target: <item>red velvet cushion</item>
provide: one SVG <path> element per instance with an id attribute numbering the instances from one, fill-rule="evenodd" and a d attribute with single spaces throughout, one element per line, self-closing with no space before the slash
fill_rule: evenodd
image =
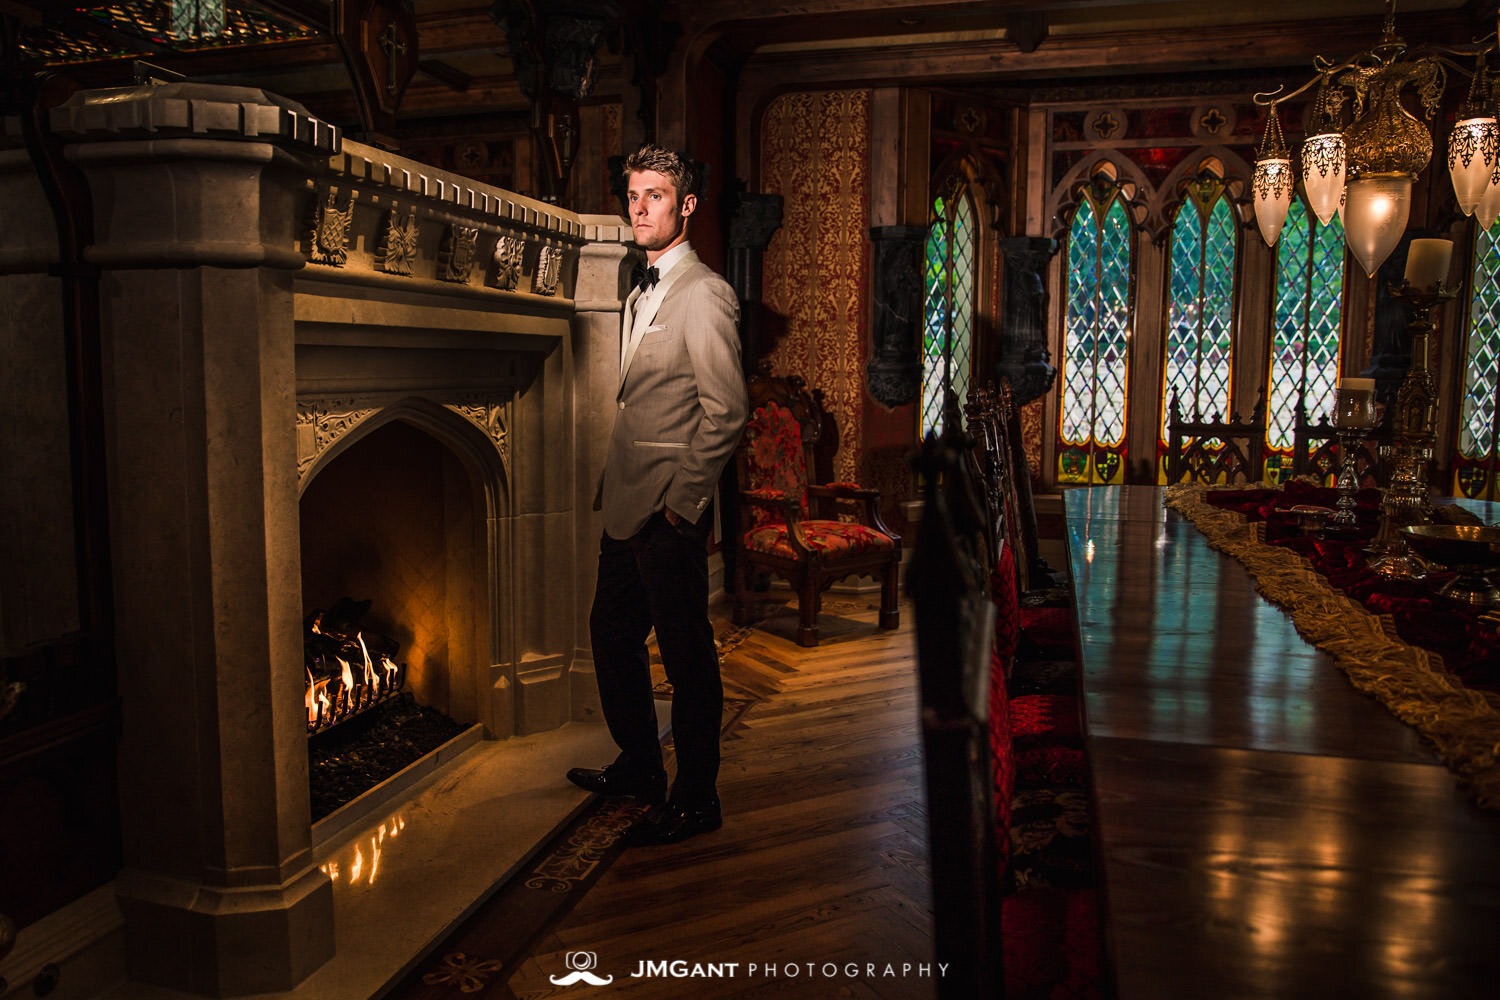
<path id="1" fill-rule="evenodd" d="M 799 517 L 807 514 L 806 488 L 807 477 L 800 425 L 791 410 L 773 401 L 757 409 L 751 416 L 745 428 L 747 482 L 741 484 L 741 488 L 750 491 L 777 490 L 787 497 L 796 499 L 799 505 Z M 755 505 L 752 509 L 752 524 L 781 524 L 784 520 L 779 512 Z"/>
<path id="2" fill-rule="evenodd" d="M 1045 745 L 1013 750 L 1015 772 L 1013 789 L 1032 789 L 1044 787 L 1080 789 L 1088 787 L 1089 775 L 1086 753 L 1081 746 L 1059 745 Z"/>
<path id="3" fill-rule="evenodd" d="M 1029 645 L 1034 648 L 1039 656 L 1056 659 L 1076 656 L 1072 610 L 1068 608 L 1045 607 L 1027 608 L 1019 608 L 1019 626 Z"/>
<path id="4" fill-rule="evenodd" d="M 1008 866 L 1010 838 L 1009 834 L 1011 803 L 1016 781 L 1016 769 L 1013 751 L 1004 672 L 1004 663 L 992 648 L 988 714 L 990 743 L 994 776 L 995 841 L 998 855 L 997 862 L 1002 876 Z"/>
<path id="5" fill-rule="evenodd" d="M 1010 544 L 1001 545 L 1001 551 L 991 575 L 991 596 L 996 608 L 996 643 L 1003 658 L 1008 662 L 1015 656 L 1020 627 L 1018 594 L 1014 560 L 1014 549 Z"/>
<path id="6" fill-rule="evenodd" d="M 1005 996 L 1010 1000 L 1092 1000 L 1102 996 L 1103 946 L 1099 900 L 1096 889 L 1035 889 L 1009 896 L 1002 902 L 1002 935 L 1004 944 Z"/>
<path id="7" fill-rule="evenodd" d="M 815 552 L 845 555 L 856 555 L 874 551 L 890 552 L 894 543 L 889 536 L 864 525 L 847 522 L 814 519 L 801 521 L 800 525 L 808 548 Z M 763 524 L 746 534 L 743 544 L 747 549 L 791 559 L 797 557 L 788 539 L 787 526 L 783 523 Z"/>
<path id="8" fill-rule="evenodd" d="M 1081 737 L 1081 729 L 1078 698 L 1065 695 L 1027 695 L 1010 700 L 1009 708 L 1012 736 L 1017 741 L 1031 741 L 1037 743 L 1077 742 Z"/>

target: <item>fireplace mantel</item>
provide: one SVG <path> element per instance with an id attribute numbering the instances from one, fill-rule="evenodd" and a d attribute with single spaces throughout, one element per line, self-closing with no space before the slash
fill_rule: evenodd
<path id="1" fill-rule="evenodd" d="M 115 880 L 132 979 L 204 996 L 286 991 L 328 961 L 334 950 L 331 884 L 313 861 L 304 726 L 298 498 L 329 457 L 370 428 L 397 418 L 431 433 L 484 473 L 483 553 L 497 598 L 471 702 L 492 738 L 597 720 L 584 614 L 600 525 L 589 507 L 617 369 L 619 320 L 632 250 L 624 219 L 583 216 L 351 141 L 292 102 L 255 89 L 182 83 L 77 93 L 50 114 L 52 131 L 87 180 L 96 226 L 83 260 L 97 268 L 121 721 L 119 764 L 124 869 Z M 43 214 L 26 209 L 0 237 L 0 288 L 36 297 L 60 253 Z M 0 152 L 0 183 L 9 201 L 36 197 L 19 152 Z"/>

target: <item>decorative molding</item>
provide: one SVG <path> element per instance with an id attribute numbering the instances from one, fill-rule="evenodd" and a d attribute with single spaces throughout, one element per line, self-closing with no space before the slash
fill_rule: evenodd
<path id="1" fill-rule="evenodd" d="M 510 472 L 510 452 L 507 426 L 509 402 L 486 399 L 445 404 L 447 409 L 468 420 L 484 433 L 495 446 L 508 476 Z"/>
<path id="2" fill-rule="evenodd" d="M 556 294 L 560 278 L 564 251 L 562 247 L 549 245 L 541 247 L 533 287 L 534 293 L 550 296 Z"/>
<path id="3" fill-rule="evenodd" d="M 438 255 L 438 279 L 456 283 L 467 283 L 476 257 L 479 231 L 478 227 L 451 224 L 445 233 Z"/>
<path id="4" fill-rule="evenodd" d="M 326 187 L 314 203 L 313 217 L 309 235 L 309 261 L 341 268 L 346 263 L 354 205 L 359 196 L 359 191 L 350 191 L 342 208 L 338 208 L 334 187 Z"/>
<path id="5" fill-rule="evenodd" d="M 525 244 L 521 238 L 511 235 L 502 235 L 498 237 L 493 257 L 496 266 L 494 286 L 503 290 L 516 290 L 521 276 Z"/>
<path id="6" fill-rule="evenodd" d="M 298 400 L 296 424 L 298 448 L 298 475 L 300 483 L 317 460 L 326 450 L 382 408 L 371 400 L 362 398 Z"/>
<path id="7" fill-rule="evenodd" d="M 408 211 L 405 221 L 401 221 L 399 207 L 393 207 L 387 216 L 385 230 L 376 257 L 376 266 L 387 273 L 408 276 L 412 275 L 412 264 L 418 254 L 419 230 L 415 207 Z"/>

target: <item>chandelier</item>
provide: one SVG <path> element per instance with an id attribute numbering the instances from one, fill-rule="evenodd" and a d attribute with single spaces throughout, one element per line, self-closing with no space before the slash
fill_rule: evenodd
<path id="1" fill-rule="evenodd" d="M 1275 245 L 1291 202 L 1295 175 L 1278 116 L 1277 106 L 1317 87 L 1301 152 L 1301 178 L 1309 206 L 1324 225 L 1341 212 L 1346 243 L 1368 275 L 1373 275 L 1399 243 L 1410 216 L 1412 184 L 1432 159 L 1433 141 L 1425 121 L 1433 120 L 1446 83 L 1446 66 L 1468 73 L 1438 53 L 1460 51 L 1430 47 L 1412 53 L 1394 29 L 1394 0 L 1387 0 L 1382 39 L 1368 51 L 1337 63 L 1320 56 L 1313 63 L 1318 75 L 1290 93 L 1274 92 L 1255 95 L 1256 104 L 1270 107 L 1252 182 L 1255 216 L 1265 243 Z M 1500 131 L 1484 62 L 1491 39 L 1470 48 L 1478 59 L 1468 97 L 1449 138 L 1449 168 L 1460 209 L 1487 227 L 1500 213 Z M 1423 118 L 1414 117 L 1401 102 L 1405 91 L 1415 92 Z"/>

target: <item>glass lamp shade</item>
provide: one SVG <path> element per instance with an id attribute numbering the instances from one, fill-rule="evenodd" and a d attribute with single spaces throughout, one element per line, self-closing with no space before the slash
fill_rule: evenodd
<path id="1" fill-rule="evenodd" d="M 1467 118 L 1456 122 L 1450 135 L 1448 165 L 1458 205 L 1465 215 L 1472 214 L 1487 189 L 1500 157 L 1500 127 L 1493 116 Z"/>
<path id="2" fill-rule="evenodd" d="M 1290 206 L 1293 184 L 1293 174 L 1290 160 L 1282 157 L 1271 157 L 1257 160 L 1252 183 L 1255 214 L 1260 231 L 1268 246 L 1273 246 L 1277 242 Z"/>
<path id="3" fill-rule="evenodd" d="M 1474 216 L 1482 230 L 1488 230 L 1500 215 L 1500 177 L 1492 179 L 1475 210 Z"/>
<path id="4" fill-rule="evenodd" d="M 1346 170 L 1346 144 L 1341 132 L 1328 132 L 1306 138 L 1302 147 L 1302 177 L 1309 204 L 1322 224 L 1328 224 L 1338 211 L 1344 194 Z"/>
<path id="5" fill-rule="evenodd" d="M 1368 275 L 1372 276 L 1399 243 L 1408 221 L 1411 204 L 1412 179 L 1409 174 L 1368 174 L 1350 182 L 1346 188 L 1346 201 L 1343 212 L 1346 243 Z"/>

